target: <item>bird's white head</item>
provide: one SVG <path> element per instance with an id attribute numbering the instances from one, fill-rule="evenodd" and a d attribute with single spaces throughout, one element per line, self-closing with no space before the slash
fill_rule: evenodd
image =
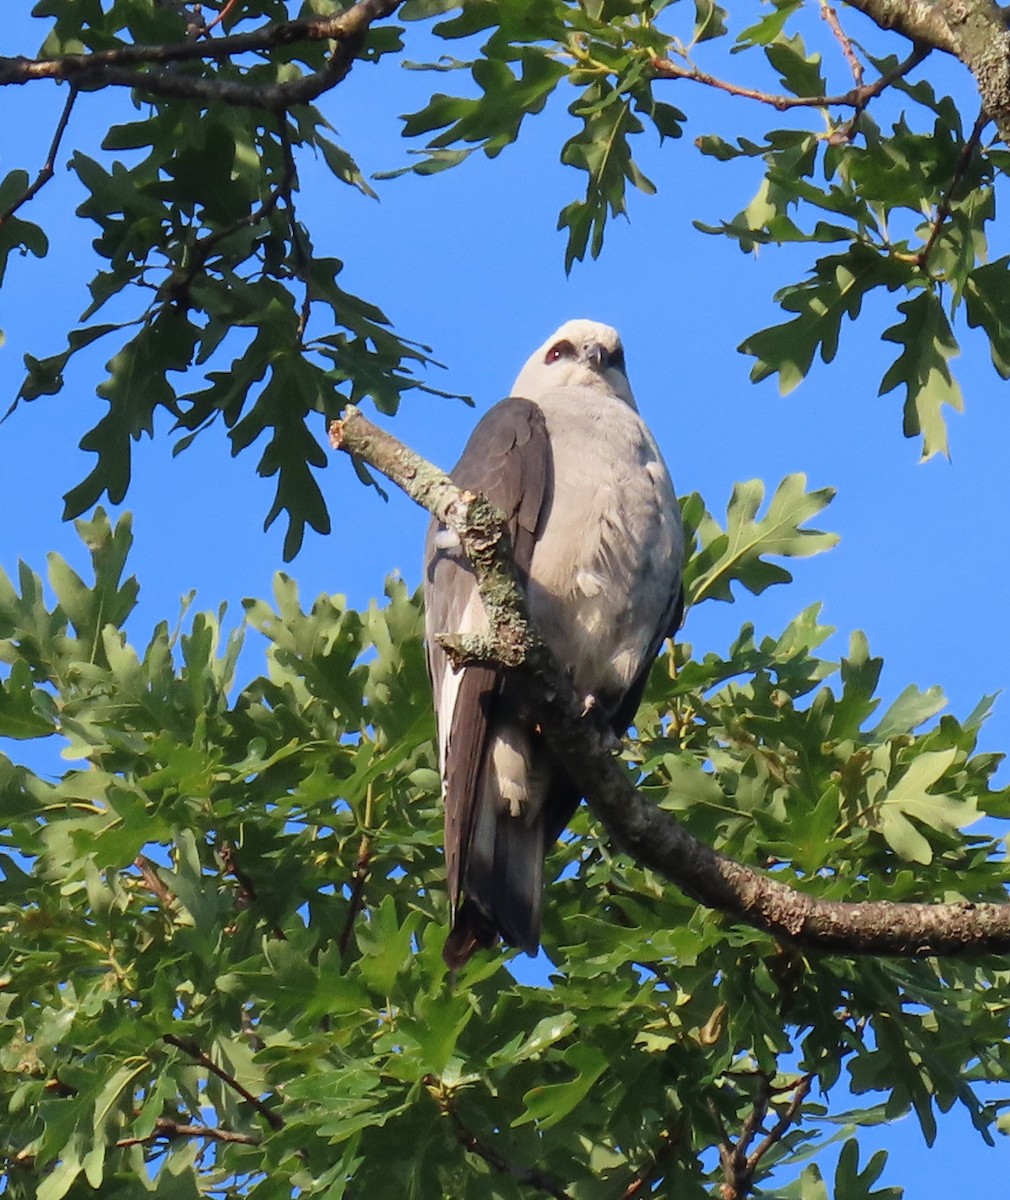
<path id="1" fill-rule="evenodd" d="M 518 375 L 510 394 L 535 401 L 547 392 L 568 387 L 586 387 L 606 391 L 638 411 L 625 370 L 624 350 L 618 332 L 610 326 L 589 320 L 575 319 L 565 323 L 530 357 Z"/>

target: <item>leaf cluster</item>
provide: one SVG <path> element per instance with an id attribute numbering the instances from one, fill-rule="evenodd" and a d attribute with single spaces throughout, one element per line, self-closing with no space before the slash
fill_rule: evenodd
<path id="1" fill-rule="evenodd" d="M 58 1200 L 91 1194 L 189 1196 L 240 1192 L 254 1197 L 402 1195 L 622 1197 L 634 1185 L 677 1197 L 714 1197 L 727 1185 L 726 1162 L 784 1195 L 874 1197 L 884 1157 L 863 1163 L 848 1139 L 831 1186 L 808 1157 L 828 1142 L 912 1110 L 931 1141 L 937 1113 L 961 1103 L 984 1138 L 992 1138 L 1000 1111 L 976 1086 L 1008 1078 L 1007 972 L 999 962 L 853 961 L 803 953 L 704 910 L 606 843 L 583 808 L 551 857 L 544 940 L 551 971 L 549 988 L 517 983 L 507 954 L 480 955 L 451 979 L 440 957 L 446 919 L 437 774 L 417 597 L 392 580 L 384 602 L 354 613 L 339 596 L 322 596 L 306 611 L 290 578 L 278 575 L 272 601 L 246 601 L 243 628 L 226 634 L 219 612 L 159 625 L 139 652 L 124 632 L 137 590 L 125 571 L 131 531 L 99 514 L 78 528 L 92 555 L 89 580 L 52 555 L 45 582 L 28 567 L 0 583 L 0 733 L 27 751 L 61 745 L 65 762 L 54 772 L 0 757 L 1 1064 L 9 1195 Z M 819 895 L 857 899 L 1005 899 L 1007 875 L 999 823 L 1010 817 L 1010 798 L 989 786 L 998 758 L 975 750 L 986 701 L 963 722 L 939 713 L 942 695 L 910 689 L 879 714 L 879 665 L 858 633 L 840 664 L 817 656 L 828 631 L 808 609 L 779 636 L 758 639 L 747 625 L 726 653 L 695 659 L 686 645 L 657 662 L 626 757 L 648 795 L 715 847 Z M 756 485 L 739 486 L 720 522 L 693 496 L 684 507 L 694 551 L 688 586 L 692 604 L 784 581 L 775 559 L 823 549 L 830 537 L 805 527 L 830 498 L 789 478 L 762 512 Z M 250 683 L 237 678 L 243 637 L 266 665 Z M 836 1111 L 846 1086 L 868 1106 Z M 982 815 L 986 832 L 965 832 Z"/>
<path id="2" fill-rule="evenodd" d="M 524 119 L 542 111 L 550 95 L 565 81 L 577 92 L 567 110 L 579 127 L 561 148 L 560 161 L 585 173 L 585 195 L 563 208 L 558 227 L 567 231 L 566 265 L 601 250 L 608 220 L 627 211 L 628 186 L 648 195 L 657 190 L 634 156 L 647 128 L 661 139 L 681 137 L 687 114 L 660 97 L 677 81 L 686 79 L 803 117 L 799 125 L 769 127 L 759 139 L 702 134 L 695 147 L 718 162 L 745 164 L 760 180 L 752 201 L 734 218 L 697 228 L 735 240 L 745 252 L 767 245 L 810 246 L 819 256 L 803 279 L 780 289 L 775 298 L 789 318 L 748 338 L 739 349 L 755 358 L 754 381 L 776 374 L 785 393 L 809 373 L 815 357 L 833 361 L 845 317 L 855 321 L 872 292 L 897 293 L 897 321 L 881 335 L 902 348 L 880 381 L 880 394 L 902 391 L 905 435 L 921 437 L 924 458 L 948 450 L 944 409 L 961 410 L 963 400 L 949 362 L 959 351 L 955 320 L 982 331 L 1000 377 L 1008 377 L 1007 257 L 988 261 L 987 226 L 995 217 L 996 189 L 1006 170 L 1006 152 L 983 142 L 984 116 L 973 129 L 953 97 L 937 95 L 928 80 L 908 81 L 928 52 L 920 48 L 907 60 L 866 50 L 846 38 L 822 51 L 808 48 L 807 39 L 823 37 L 822 10 L 788 0 L 733 35 L 729 12 L 715 4 L 696 4 L 693 27 L 679 7 L 627 2 L 492 5 L 481 0 L 464 0 L 457 15 L 434 26 L 435 35 L 450 41 L 484 38 L 477 57 L 428 64 L 439 71 L 467 71 L 478 89 L 474 95 L 435 94 L 424 108 L 405 119 L 406 137 L 432 136 L 413 170 L 424 175 L 457 164 L 478 148 L 493 156 L 517 137 Z M 445 5 L 412 3 L 405 15 L 429 16 Z M 730 74 L 720 78 L 702 69 L 702 62 L 716 62 Z M 888 129 L 874 117 L 878 107 L 896 114 Z M 761 86 L 769 68 L 777 78 L 774 90 Z"/>
<path id="3" fill-rule="evenodd" d="M 922 45 L 900 62 L 883 32 L 866 48 L 827 28 L 818 6 L 783 0 L 740 29 L 726 8 L 701 0 L 691 8 L 636 0 L 409 0 L 399 9 L 404 28 L 373 20 L 349 58 L 426 68 L 456 83 L 404 118 L 403 134 L 424 144 L 408 169 L 425 176 L 458 165 L 478 150 L 493 158 L 518 139 L 525 123 L 564 94 L 570 124 L 558 158 L 582 178 L 581 193 L 560 211 L 567 266 L 601 252 L 609 221 L 629 212 L 629 193 L 657 190 L 642 164 L 649 132 L 661 143 L 681 139 L 693 88 L 789 114 L 755 136 L 700 135 L 695 148 L 758 179 L 754 198 L 734 217 L 698 227 L 732 239 L 746 252 L 768 245 L 812 248 L 816 256 L 808 273 L 776 294 L 787 319 L 754 333 L 739 347 L 754 358 L 753 379 L 777 376 L 783 391 L 796 386 L 819 359 L 833 360 L 846 322 L 860 318 L 870 297 L 893 296 L 894 318 L 881 335 L 897 349 L 878 387 L 902 395 L 905 434 L 921 437 L 924 456 L 947 451 L 946 410 L 962 408 L 962 394 L 951 365 L 967 329 L 981 331 L 1000 377 L 1010 377 L 1010 314 L 1006 255 L 989 262 L 988 236 L 1008 158 L 963 116 L 975 103 L 938 94 L 919 72 L 928 52 Z M 224 430 L 233 456 L 257 447 L 256 470 L 275 484 L 265 524 L 286 517 L 285 557 L 296 554 L 307 527 L 324 533 L 331 525 L 318 477 L 326 462 L 319 435 L 346 402 L 370 397 L 384 413 L 393 413 L 432 365 L 429 350 L 394 331 L 381 308 L 341 287 L 342 259 L 313 249 L 319 239 L 298 216 L 299 165 L 311 154 L 342 185 L 374 196 L 349 150 L 339 143 L 318 100 L 347 73 L 332 73 L 333 47 L 322 37 L 275 35 L 281 21 L 331 18 L 342 10 L 336 0 L 312 0 L 298 7 L 275 0 L 248 0 L 224 11 L 221 30 L 202 40 L 188 5 L 117 0 L 109 5 L 43 0 L 33 12 L 44 25 L 42 63 L 92 62 L 94 54 L 130 54 L 136 116 L 110 125 L 99 158 L 74 150 L 68 163 L 84 195 L 76 214 L 92 228 L 97 264 L 86 309 L 61 351 L 25 355 L 26 377 L 15 404 L 61 393 L 81 351 L 110 347 L 105 376 L 96 389 L 107 408 L 80 444 L 95 457 L 90 471 L 66 496 L 66 516 L 79 516 L 104 498 L 121 502 L 130 484 L 133 443 L 167 428 L 180 451 L 211 426 Z M 48 177 L 17 167 L 0 180 L 0 284 L 12 253 L 45 257 L 47 232 L 29 218 L 30 200 Z M 115 77 L 76 75 L 49 157 L 49 175 L 93 87 L 112 87 Z M 417 33 L 434 36 L 458 53 L 420 64 L 402 56 Z M 317 103 L 282 103 L 277 88 L 319 79 Z M 223 49 L 221 36 L 251 33 L 268 38 L 263 52 Z M 179 80 L 178 96 L 143 84 L 166 75 Z"/>
<path id="4" fill-rule="evenodd" d="M 232 456 L 259 444 L 258 474 L 275 480 L 274 498 L 264 525 L 286 515 L 285 558 L 296 555 L 307 527 L 328 533 L 331 522 L 317 477 L 327 462 L 319 436 L 346 403 L 369 396 L 383 413 L 395 413 L 406 391 L 423 386 L 416 370 L 432 363 L 427 349 L 396 334 L 380 308 L 340 287 L 341 260 L 315 255 L 311 233 L 297 216 L 298 157 L 314 154 L 338 182 L 374 198 L 373 191 L 319 109 L 306 104 L 289 113 L 210 102 L 203 113 L 191 100 L 159 97 L 135 102 L 137 117 L 108 128 L 101 161 L 75 150 L 68 163 L 85 195 L 76 215 L 98 228 L 92 244 L 100 265 L 89 285 L 91 300 L 62 351 L 44 356 L 26 355 L 26 377 L 15 403 L 62 393 L 75 355 L 98 342 L 116 345 L 97 390 L 108 409 L 80 445 L 96 456 L 91 472 L 66 495 L 65 516 L 77 517 L 103 498 L 119 504 L 129 488 L 133 442 L 159 431 L 159 417 L 166 418 L 178 453 L 212 425 L 224 426 Z M 39 4 L 34 15 L 54 18 L 40 53 L 46 58 L 180 42 L 185 32 L 184 6 L 119 3 L 103 11 L 99 5 Z M 266 88 L 324 66 L 326 43 L 305 40 L 267 57 L 224 57 L 178 67 L 214 86 L 240 81 Z M 0 222 L 0 278 L 12 249 L 44 256 L 48 244 L 41 228 L 15 215 Z M 0 182 L 0 214 L 26 192 L 28 175 L 17 169 Z M 374 59 L 400 44 L 390 29 L 373 31 L 360 54 Z M 244 3 L 241 21 L 275 20 L 288 16 L 282 4 Z M 314 15 L 332 15 L 342 7 L 330 0 L 316 0 Z"/>

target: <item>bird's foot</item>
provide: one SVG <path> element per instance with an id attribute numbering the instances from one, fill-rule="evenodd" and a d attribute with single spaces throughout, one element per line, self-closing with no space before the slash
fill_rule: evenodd
<path id="1" fill-rule="evenodd" d="M 599 733 L 605 749 L 612 753 L 620 749 L 622 745 L 621 739 L 617 736 L 607 721 L 595 695 L 589 693 L 584 697 L 581 717 L 593 719 Z"/>

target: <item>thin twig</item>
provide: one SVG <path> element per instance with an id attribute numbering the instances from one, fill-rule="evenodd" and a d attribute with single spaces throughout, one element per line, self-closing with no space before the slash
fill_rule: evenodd
<path id="1" fill-rule="evenodd" d="M 641 1167 L 617 1200 L 633 1200 L 646 1194 L 659 1173 L 663 1162 L 675 1148 L 677 1140 L 670 1130 L 664 1130 L 660 1135 L 659 1144 L 647 1162 Z"/>
<path id="2" fill-rule="evenodd" d="M 932 222 L 930 233 L 924 245 L 914 258 L 918 266 L 925 268 L 930 254 L 941 234 L 943 227 L 951 215 L 954 192 L 966 173 L 985 127 L 990 123 L 990 118 L 984 109 L 976 120 L 971 134 L 962 147 L 951 181 L 938 206 Z"/>
<path id="3" fill-rule="evenodd" d="M 436 1076 L 426 1076 L 424 1082 L 441 1113 L 450 1121 L 457 1141 L 468 1151 L 475 1154 L 499 1173 L 511 1176 L 520 1182 L 540 1189 L 555 1200 L 573 1200 L 571 1194 L 549 1173 L 538 1168 L 528 1168 L 509 1161 L 494 1148 L 490 1146 L 465 1125 L 455 1109 L 452 1094 Z"/>
<path id="4" fill-rule="evenodd" d="M 162 1034 L 162 1040 L 168 1044 L 180 1049 L 217 1077 L 245 1100 L 277 1131 L 285 1126 L 284 1119 L 261 1100 L 250 1092 L 236 1079 L 211 1060 L 195 1042 L 180 1038 L 172 1034 Z"/>
<path id="5" fill-rule="evenodd" d="M 32 183 L 9 207 L 0 214 L 0 228 L 4 225 L 20 208 L 31 200 L 53 176 L 55 171 L 55 161 L 75 103 L 78 95 L 77 87 L 71 85 L 70 90 L 55 131 L 46 160 Z"/>
<path id="6" fill-rule="evenodd" d="M 653 58 L 652 67 L 659 78 L 690 80 L 724 91 L 729 94 L 770 105 L 780 111 L 795 108 L 851 107 L 861 111 L 866 104 L 923 61 L 929 52 L 929 47 L 917 46 L 909 57 L 893 69 L 869 84 L 864 84 L 845 93 L 807 97 L 789 96 L 764 92 L 717 78 L 693 66 L 683 66 L 668 59 Z"/>
<path id="7" fill-rule="evenodd" d="M 828 0 L 820 0 L 821 16 L 828 24 L 841 47 L 844 56 L 849 64 L 857 92 L 864 87 L 863 69 L 850 39 L 841 27 L 837 13 Z"/>
<path id="8" fill-rule="evenodd" d="M 828 0 L 820 0 L 822 18 L 827 22 L 840 46 L 852 73 L 856 92 L 862 96 L 865 88 L 863 66 L 857 55 L 851 40 L 842 28 L 837 13 Z M 856 105 L 852 115 L 843 126 L 833 131 L 830 140 L 831 144 L 841 144 L 853 142 L 859 124 L 859 120 L 871 97 L 867 96 Z"/>
<path id="9" fill-rule="evenodd" d="M 228 0 L 215 18 L 206 25 L 204 32 L 204 36 L 209 36 L 213 29 L 222 23 L 234 8 L 239 0 Z"/>
<path id="10" fill-rule="evenodd" d="M 154 1131 L 143 1137 L 133 1137 L 120 1139 L 114 1144 L 119 1148 L 147 1144 L 159 1140 L 173 1140 L 185 1138 L 196 1138 L 225 1143 L 235 1143 L 249 1145 L 260 1145 L 263 1139 L 258 1135 L 238 1133 L 217 1127 L 195 1124 L 184 1124 L 168 1118 L 160 1118 L 156 1121 Z"/>
<path id="11" fill-rule="evenodd" d="M 218 853 L 226 872 L 236 880 L 238 888 L 235 898 L 235 907 L 239 912 L 249 908 L 259 899 L 254 881 L 239 864 L 235 848 L 231 843 L 224 842 L 220 845 Z M 287 941 L 287 934 L 274 922 L 270 922 L 271 933 L 278 941 Z"/>
<path id="12" fill-rule="evenodd" d="M 174 901 L 174 896 L 158 875 L 153 865 L 144 855 L 140 853 L 135 860 L 134 865 L 140 872 L 143 880 L 148 889 L 153 893 L 164 908 L 169 909 Z"/>
<path id="13" fill-rule="evenodd" d="M 746 1156 L 752 1141 L 763 1124 L 771 1097 L 769 1076 L 764 1072 L 758 1072 L 756 1096 L 750 1111 L 742 1124 L 737 1140 L 734 1157 L 743 1163 L 747 1163 Z"/>
<path id="14" fill-rule="evenodd" d="M 234 848 L 229 842 L 222 842 L 219 847 L 218 854 L 226 872 L 236 880 L 238 887 L 235 899 L 236 908 L 243 910 L 249 907 L 257 898 L 257 892 L 254 883 L 245 871 L 239 865 Z"/>
<path id="15" fill-rule="evenodd" d="M 371 870 L 372 850 L 372 841 L 369 833 L 372 823 L 373 785 L 369 784 L 366 790 L 364 829 L 359 845 L 355 870 L 350 885 L 351 889 L 347 914 L 338 942 L 341 959 L 346 955 L 354 925 L 363 905 L 364 891 Z"/>
<path id="16" fill-rule="evenodd" d="M 798 1113 L 812 1086 L 813 1079 L 812 1075 L 806 1075 L 797 1083 L 794 1096 L 770 1132 L 747 1158 L 748 1173 L 752 1176 L 764 1155 L 783 1137 L 795 1120 Z"/>
<path id="17" fill-rule="evenodd" d="M 510 1175 L 521 1182 L 538 1188 L 558 1200 L 572 1200 L 570 1193 L 548 1173 L 538 1168 L 526 1168 L 510 1162 L 486 1144 L 465 1126 L 454 1110 L 450 1110 L 449 1115 L 457 1139 L 464 1148 L 480 1157 L 493 1168 L 501 1173 Z"/>
<path id="18" fill-rule="evenodd" d="M 312 298 L 311 281 L 311 249 L 297 220 L 294 196 L 294 191 L 297 185 L 297 171 L 290 136 L 287 113 L 281 114 L 280 139 L 287 180 L 284 196 L 288 220 L 294 264 L 294 274 L 304 282 L 305 290 L 296 330 L 296 340 L 299 347 L 303 345 L 305 333 L 311 313 Z"/>
<path id="19" fill-rule="evenodd" d="M 735 1143 L 727 1134 L 714 1106 L 710 1103 L 710 1110 L 716 1118 L 721 1130 L 719 1154 L 724 1180 L 720 1190 L 723 1200 L 743 1200 L 753 1189 L 755 1175 L 762 1159 L 772 1147 L 779 1142 L 794 1122 L 810 1089 L 813 1077 L 808 1074 L 784 1090 L 793 1091 L 793 1097 L 770 1131 L 752 1152 L 748 1151 L 757 1133 L 763 1128 L 773 1094 L 784 1089 L 773 1087 L 770 1076 L 764 1071 L 755 1073 L 758 1081 L 756 1095 Z"/>

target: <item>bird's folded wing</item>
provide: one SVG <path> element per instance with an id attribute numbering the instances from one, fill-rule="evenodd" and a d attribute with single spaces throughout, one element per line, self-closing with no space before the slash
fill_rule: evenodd
<path id="1" fill-rule="evenodd" d="M 472 667 L 454 673 L 435 636 L 441 633 L 473 632 L 487 627 L 472 573 L 457 546 L 433 521 L 428 533 L 425 558 L 425 591 L 427 654 L 434 692 L 445 803 L 445 843 L 450 902 L 456 910 L 476 813 L 479 776 L 502 672 L 492 668 Z M 545 419 L 539 407 L 526 399 L 508 398 L 491 409 L 477 425 L 451 477 L 458 486 L 486 497 L 505 517 L 520 578 L 525 582 L 539 530 L 550 506 L 552 494 L 552 458 Z"/>

